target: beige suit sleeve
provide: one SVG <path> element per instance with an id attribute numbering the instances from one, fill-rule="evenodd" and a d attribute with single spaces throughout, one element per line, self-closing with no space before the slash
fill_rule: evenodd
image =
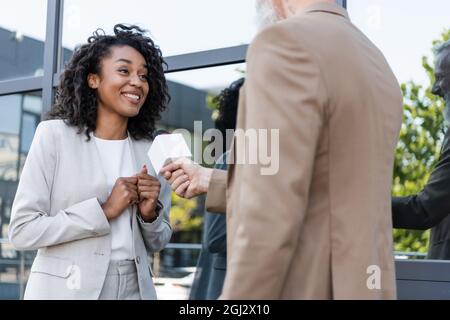
<path id="1" fill-rule="evenodd" d="M 247 76 L 245 88 L 245 109 L 239 111 L 244 129 L 266 129 L 268 134 L 275 133 L 268 149 L 274 151 L 271 156 L 272 169 L 260 164 L 235 165 L 233 188 L 229 192 L 231 206 L 228 210 L 228 260 L 227 275 L 221 299 L 276 299 L 281 298 L 282 289 L 294 255 L 305 216 L 316 150 L 323 125 L 324 111 L 324 102 L 320 100 L 325 96 L 321 74 L 312 54 L 307 51 L 307 41 L 299 40 L 300 34 L 291 34 L 288 28 L 276 25 L 267 29 L 258 35 L 249 49 L 247 63 Z M 236 148 L 236 155 L 244 151 L 240 148 Z M 280 139 L 275 139 L 278 131 Z M 279 153 L 278 166 L 276 162 Z"/>
<path id="2" fill-rule="evenodd" d="M 206 210 L 210 212 L 221 213 L 226 213 L 226 199 L 227 177 L 227 173 L 225 170 L 215 169 L 214 168 L 211 178 L 209 186 L 205 204 Z"/>

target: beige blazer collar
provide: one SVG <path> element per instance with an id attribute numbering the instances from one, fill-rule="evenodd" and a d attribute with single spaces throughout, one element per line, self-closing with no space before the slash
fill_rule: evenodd
<path id="1" fill-rule="evenodd" d="M 312 4 L 308 6 L 307 6 L 302 10 L 300 14 L 304 13 L 317 12 L 325 12 L 333 14 L 339 15 L 349 20 L 349 16 L 347 10 L 340 6 L 339 5 L 325 2 L 321 2 L 319 3 Z"/>

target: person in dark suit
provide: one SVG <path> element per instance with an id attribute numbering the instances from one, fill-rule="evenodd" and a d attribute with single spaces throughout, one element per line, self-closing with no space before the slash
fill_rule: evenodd
<path id="1" fill-rule="evenodd" d="M 226 247 L 226 215 L 205 211 L 204 218 L 204 229 L 202 243 L 202 249 L 200 253 L 195 276 L 189 298 L 192 300 L 215 300 L 220 296 L 225 278 L 227 261 L 226 256 L 227 252 Z M 227 88 L 222 91 L 214 100 L 219 106 L 219 116 L 216 122 L 216 128 L 221 132 L 224 143 L 223 150 L 227 150 L 229 146 L 226 145 L 226 130 L 235 129 L 239 96 L 239 91 L 244 82 L 244 78 L 241 78 L 234 82 Z M 216 163 L 215 168 L 222 170 L 227 170 L 227 164 L 228 152 L 225 152 Z"/>
<path id="2" fill-rule="evenodd" d="M 393 197 L 392 204 L 393 226 L 397 228 L 425 230 L 431 228 L 431 233 L 430 246 L 428 252 L 428 259 L 440 259 L 445 260 L 450 259 L 450 129 L 445 134 L 444 140 L 439 161 L 431 174 L 429 179 L 422 191 L 415 195 L 404 197 Z M 450 41 L 448 41 L 437 49 L 437 58 L 435 71 L 436 77 L 436 82 L 432 89 L 432 93 L 445 99 L 446 104 L 445 111 L 445 121 L 450 125 Z"/>

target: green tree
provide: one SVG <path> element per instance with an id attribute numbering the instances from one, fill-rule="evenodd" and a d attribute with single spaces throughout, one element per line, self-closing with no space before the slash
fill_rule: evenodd
<path id="1" fill-rule="evenodd" d="M 170 213 L 170 221 L 172 228 L 174 232 L 183 231 L 197 231 L 201 228 L 202 224 L 202 217 L 198 216 L 192 217 L 192 211 L 197 207 L 197 201 L 194 199 L 190 199 L 190 200 L 182 198 L 176 195 L 175 192 L 172 192 L 172 205 Z"/>
<path id="2" fill-rule="evenodd" d="M 425 55 L 422 59 L 422 65 L 428 76 L 430 84 L 425 87 L 412 81 L 401 85 L 404 98 L 404 112 L 399 141 L 395 156 L 393 187 L 393 196 L 406 196 L 419 192 L 427 182 L 430 174 L 438 160 L 445 130 L 443 113 L 445 105 L 444 100 L 430 93 L 435 80 L 433 64 Z M 429 231 L 395 229 L 394 233 L 395 251 L 403 251 L 426 252 L 428 248 L 429 236 Z M 433 41 L 433 47 L 435 48 L 444 42 L 450 40 L 450 30 L 445 30 L 440 39 Z"/>

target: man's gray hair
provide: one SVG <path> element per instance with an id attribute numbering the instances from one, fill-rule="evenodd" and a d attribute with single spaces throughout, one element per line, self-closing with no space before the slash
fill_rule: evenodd
<path id="1" fill-rule="evenodd" d="M 438 55 L 442 53 L 447 52 L 448 55 L 450 52 L 450 40 L 447 41 L 439 45 L 435 50 L 436 55 Z"/>

